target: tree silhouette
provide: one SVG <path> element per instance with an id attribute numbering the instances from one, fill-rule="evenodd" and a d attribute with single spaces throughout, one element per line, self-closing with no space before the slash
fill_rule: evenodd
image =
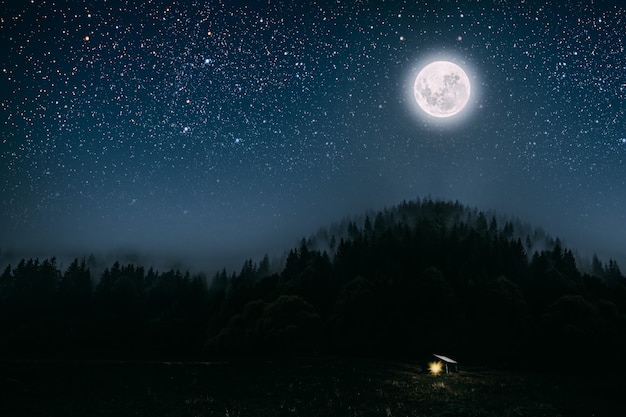
<path id="1" fill-rule="evenodd" d="M 85 260 L 79 263 L 77 257 L 70 265 L 65 272 L 62 277 L 59 284 L 59 294 L 60 308 L 63 312 L 64 317 L 76 319 L 90 316 L 91 312 L 92 298 L 92 282 L 90 270 L 86 265 Z"/>

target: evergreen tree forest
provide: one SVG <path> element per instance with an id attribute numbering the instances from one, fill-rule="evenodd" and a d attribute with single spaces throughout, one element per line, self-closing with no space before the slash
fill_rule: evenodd
<path id="1" fill-rule="evenodd" d="M 54 259 L 32 259 L 6 266 L 0 278 L 0 353 L 7 358 L 199 359 L 323 355 L 377 357 L 416 360 L 434 352 L 445 353 L 466 363 L 516 367 L 542 365 L 583 369 L 591 358 L 617 358 L 626 347 L 626 280 L 614 260 L 603 263 L 595 255 L 587 267 L 581 268 L 574 253 L 560 242 L 517 221 L 508 220 L 454 203 L 427 199 L 408 202 L 323 229 L 288 252 L 280 265 L 272 265 L 267 256 L 258 262 L 247 260 L 239 272 L 220 271 L 212 278 L 175 270 L 161 272 L 138 265 L 115 263 L 96 276 L 84 261 L 77 259 L 62 271 Z"/>

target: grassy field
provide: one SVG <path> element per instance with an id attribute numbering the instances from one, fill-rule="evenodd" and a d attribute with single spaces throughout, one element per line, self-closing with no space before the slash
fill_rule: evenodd
<path id="1" fill-rule="evenodd" d="M 421 368 L 414 364 L 374 360 L 319 358 L 311 359 L 225 363 L 89 362 L 0 362 L 0 416 L 254 416 L 499 416 L 622 416 L 625 409 L 619 378 L 563 376 L 502 372 L 483 369 L 463 370 L 457 374 L 434 376 L 420 373 Z"/>

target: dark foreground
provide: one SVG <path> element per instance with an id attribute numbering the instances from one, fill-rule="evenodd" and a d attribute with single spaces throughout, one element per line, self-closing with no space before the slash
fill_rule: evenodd
<path id="1" fill-rule="evenodd" d="M 457 374 L 436 376 L 420 374 L 421 368 L 415 364 L 369 360 L 344 360 L 324 358 L 316 359 L 222 363 L 102 362 L 0 362 L 0 416 L 11 416 L 307 416 L 618 416 L 623 412 L 619 375 L 590 377 L 501 372 L 482 369 L 464 370 Z"/>

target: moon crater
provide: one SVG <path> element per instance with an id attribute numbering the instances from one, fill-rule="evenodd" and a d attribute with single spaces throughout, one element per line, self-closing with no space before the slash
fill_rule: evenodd
<path id="1" fill-rule="evenodd" d="M 429 64 L 422 69 L 418 74 L 415 80 L 414 87 L 414 95 L 417 102 L 421 109 L 432 116 L 442 118 L 453 116 L 460 112 L 467 104 L 469 100 L 471 90 L 469 78 L 463 69 L 454 63 L 447 61 L 437 61 Z"/>

